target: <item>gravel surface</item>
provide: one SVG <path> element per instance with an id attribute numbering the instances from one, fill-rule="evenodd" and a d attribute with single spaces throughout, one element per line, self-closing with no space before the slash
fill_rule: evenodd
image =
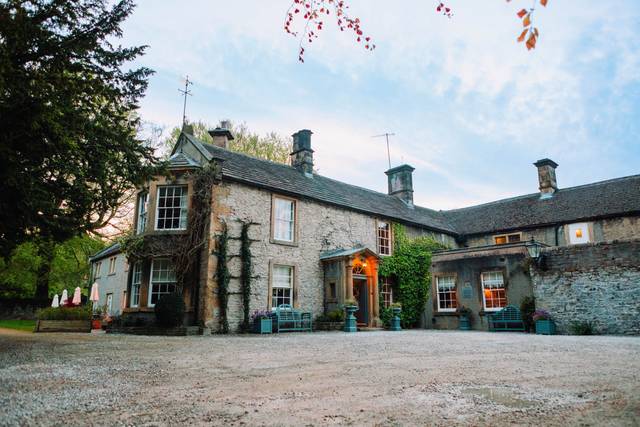
<path id="1" fill-rule="evenodd" d="M 544 336 L 504 333 L 426 331 L 289 334 L 265 336 L 149 337 L 97 334 L 29 334 L 0 329 L 0 425 L 171 425 L 194 424 L 258 425 L 508 425 L 640 425 L 640 337 L 600 337 Z"/>

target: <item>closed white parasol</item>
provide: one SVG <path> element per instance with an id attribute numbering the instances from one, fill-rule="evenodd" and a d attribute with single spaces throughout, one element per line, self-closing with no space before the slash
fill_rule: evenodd
<path id="1" fill-rule="evenodd" d="M 51 307 L 57 308 L 58 306 L 59 308 L 59 296 L 56 294 L 55 294 L 52 302 Z"/>
<path id="2" fill-rule="evenodd" d="M 90 296 L 89 300 L 95 303 L 97 303 L 99 300 L 99 284 L 96 282 L 94 282 L 91 288 Z"/>
<path id="3" fill-rule="evenodd" d="M 72 303 L 75 305 L 79 305 L 81 302 L 81 289 L 80 287 L 76 287 L 74 293 L 73 300 L 72 298 Z"/>
<path id="4" fill-rule="evenodd" d="M 68 294 L 66 289 L 64 289 L 62 293 L 62 295 L 60 299 L 60 305 L 65 306 L 68 300 Z"/>

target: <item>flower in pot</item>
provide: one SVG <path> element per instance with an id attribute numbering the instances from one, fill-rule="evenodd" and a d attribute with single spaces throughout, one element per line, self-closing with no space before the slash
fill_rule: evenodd
<path id="1" fill-rule="evenodd" d="M 265 310 L 256 310 L 251 316 L 251 322 L 253 326 L 253 332 L 263 334 L 272 332 L 272 312 Z"/>
<path id="2" fill-rule="evenodd" d="M 459 330 L 471 330 L 471 321 L 473 314 L 472 310 L 469 308 L 464 306 L 460 306 L 457 311 L 459 316 Z"/>
<path id="3" fill-rule="evenodd" d="M 551 335 L 555 334 L 556 329 L 554 320 L 549 312 L 543 309 L 540 309 L 535 311 L 532 317 L 535 324 L 536 334 L 540 334 Z"/>

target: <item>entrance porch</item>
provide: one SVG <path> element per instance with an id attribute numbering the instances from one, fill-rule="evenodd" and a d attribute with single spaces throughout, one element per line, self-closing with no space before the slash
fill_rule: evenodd
<path id="1" fill-rule="evenodd" d="M 363 247 L 348 249 L 341 249 L 323 253 L 320 258 L 324 269 L 324 300 L 325 312 L 343 308 L 345 300 L 357 300 L 359 308 L 355 315 L 359 327 L 380 327 L 379 308 L 378 273 L 379 257 L 373 250 Z"/>

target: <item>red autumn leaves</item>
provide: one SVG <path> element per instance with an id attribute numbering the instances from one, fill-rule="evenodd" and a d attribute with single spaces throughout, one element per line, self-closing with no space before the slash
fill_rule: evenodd
<path id="1" fill-rule="evenodd" d="M 286 17 L 284 27 L 285 31 L 295 37 L 299 34 L 292 30 L 292 24 L 295 18 L 301 17 L 304 22 L 304 29 L 300 36 L 299 61 L 304 63 L 305 43 L 312 43 L 318 36 L 318 32 L 322 30 L 324 25 L 324 20 L 333 15 L 340 31 L 349 31 L 353 33 L 357 43 L 361 43 L 366 50 L 374 50 L 376 46 L 372 41 L 370 36 L 365 35 L 361 27 L 361 23 L 359 18 L 351 18 L 347 13 L 348 6 L 345 0 L 293 0 Z"/>
<path id="2" fill-rule="evenodd" d="M 537 28 L 532 26 L 532 22 L 531 18 L 535 8 L 528 9 L 530 10 L 522 9 L 516 15 L 521 19 L 524 28 L 523 30 L 517 39 L 518 42 L 522 42 L 526 40 L 525 46 L 529 50 L 534 49 L 539 35 L 539 32 Z M 540 0 L 540 4 L 545 7 L 547 6 L 548 0 Z M 508 3 L 511 0 L 507 0 Z"/>
<path id="3" fill-rule="evenodd" d="M 305 43 L 311 43 L 318 38 L 318 34 L 324 27 L 325 20 L 333 16 L 340 31 L 352 32 L 357 43 L 361 43 L 366 50 L 373 51 L 376 47 L 369 36 L 364 34 L 361 25 L 360 19 L 350 17 L 347 12 L 349 7 L 346 0 L 293 0 L 285 18 L 284 29 L 287 33 L 295 37 L 300 37 L 299 55 L 298 60 L 304 63 Z M 516 40 L 521 43 L 526 40 L 525 45 L 528 50 L 534 49 L 539 35 L 538 29 L 532 25 L 532 15 L 534 11 L 534 6 L 530 10 L 522 9 L 516 15 L 521 19 L 524 29 Z M 441 1 L 437 1 L 436 13 L 440 13 L 449 18 L 453 16 L 451 8 Z M 292 24 L 297 18 L 301 18 L 304 24 L 304 29 L 300 35 L 292 29 Z M 540 4 L 546 7 L 548 0 L 539 0 Z"/>

